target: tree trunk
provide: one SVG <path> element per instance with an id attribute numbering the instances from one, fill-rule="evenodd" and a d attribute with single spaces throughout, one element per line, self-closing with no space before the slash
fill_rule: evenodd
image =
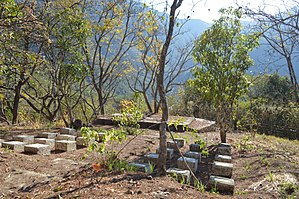
<path id="1" fill-rule="evenodd" d="M 13 117 L 12 120 L 12 124 L 16 124 L 18 119 L 18 112 L 19 104 L 21 96 L 21 91 L 22 83 L 20 80 L 17 85 L 16 84 L 14 91 L 15 89 L 15 94 L 14 99 L 12 113 Z"/>
<path id="2" fill-rule="evenodd" d="M 169 46 L 172 38 L 174 26 L 175 24 L 176 9 L 180 7 L 182 3 L 183 0 L 173 0 L 173 1 L 170 12 L 169 19 L 169 23 L 167 36 L 162 48 L 160 55 L 159 62 L 159 68 L 157 76 L 157 86 L 159 93 L 161 103 L 162 113 L 162 117 L 159 130 L 160 130 L 160 147 L 159 162 L 157 166 L 158 172 L 163 175 L 167 174 L 166 173 L 166 161 L 167 153 L 166 142 L 167 140 L 166 131 L 168 116 L 168 107 L 166 98 L 166 94 L 164 86 L 164 80 L 165 62 Z"/>
<path id="3" fill-rule="evenodd" d="M 288 57 L 287 58 L 287 63 L 289 71 L 289 75 L 290 75 L 291 82 L 293 89 L 294 95 L 294 99 L 297 101 L 295 102 L 299 102 L 299 100 L 297 88 L 298 85 L 295 72 L 293 66 L 292 61 L 290 56 Z"/>
<path id="4" fill-rule="evenodd" d="M 144 92 L 142 93 L 145 100 L 145 102 L 147 106 L 149 112 L 152 113 L 153 113 L 153 110 L 150 103 L 146 94 L 146 92 Z"/>

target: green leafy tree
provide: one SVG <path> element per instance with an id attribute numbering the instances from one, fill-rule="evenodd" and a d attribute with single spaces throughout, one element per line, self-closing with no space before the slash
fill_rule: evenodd
<path id="1" fill-rule="evenodd" d="M 258 44 L 259 37 L 257 33 L 247 34 L 242 33 L 243 28 L 241 24 L 242 10 L 231 8 L 220 10 L 221 16 L 218 20 L 195 41 L 195 48 L 193 52 L 194 59 L 202 65 L 194 68 L 193 72 L 194 80 L 190 81 L 191 85 L 200 91 L 204 98 L 211 101 L 217 112 L 217 117 L 216 121 L 220 129 L 221 142 L 226 142 L 226 135 L 230 128 L 230 127 L 234 105 L 237 99 L 248 90 L 249 83 L 245 76 L 245 74 L 248 68 L 253 65 L 253 61 L 249 56 L 249 52 L 253 50 Z"/>

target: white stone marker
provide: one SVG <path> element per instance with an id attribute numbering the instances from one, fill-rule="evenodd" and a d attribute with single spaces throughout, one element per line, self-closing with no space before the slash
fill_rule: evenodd
<path id="1" fill-rule="evenodd" d="M 146 159 L 146 161 L 151 163 L 152 164 L 158 165 L 156 164 L 158 164 L 159 154 L 155 153 L 150 153 L 145 155 L 144 155 Z"/>
<path id="2" fill-rule="evenodd" d="M 76 150 L 76 141 L 62 140 L 57 140 L 55 143 L 55 148 L 56 150 L 65 151 L 67 152 Z"/>
<path id="3" fill-rule="evenodd" d="M 62 140 L 75 141 L 76 140 L 76 136 L 64 134 L 60 134 L 62 135 L 58 135 L 56 138 L 56 140 Z"/>
<path id="4" fill-rule="evenodd" d="M 18 141 L 6 141 L 8 142 L 3 142 L 2 145 L 2 147 L 6 148 L 4 147 L 6 147 L 15 151 L 16 152 L 24 152 L 24 146 L 26 143 Z"/>
<path id="5" fill-rule="evenodd" d="M 209 190 L 210 189 L 216 186 L 216 189 L 220 191 L 225 192 L 233 193 L 234 191 L 234 189 L 235 183 L 233 179 L 227 178 L 216 176 L 211 175 L 209 179 L 208 186 Z"/>
<path id="6" fill-rule="evenodd" d="M 231 178 L 233 170 L 233 164 L 231 163 L 222 162 L 214 161 L 213 165 L 212 166 L 212 174 L 216 176 L 219 176 Z"/>
<path id="7" fill-rule="evenodd" d="M 36 143 L 37 144 L 33 144 L 25 145 L 24 148 L 24 152 L 36 154 L 43 155 L 50 155 L 50 150 L 51 150 L 49 145 L 44 144 L 40 144 Z"/>
<path id="8" fill-rule="evenodd" d="M 186 141 L 184 140 L 186 139 L 180 138 L 175 138 L 174 141 L 177 142 L 177 143 L 180 148 L 184 146 Z"/>
<path id="9" fill-rule="evenodd" d="M 50 150 L 54 150 L 55 148 L 55 141 L 54 139 L 42 138 L 35 138 L 35 143 L 48 145 L 50 146 Z"/>
<path id="10" fill-rule="evenodd" d="M 216 154 L 215 159 L 215 161 L 222 162 L 232 163 L 232 157 L 227 155 L 224 155 Z"/>
<path id="11" fill-rule="evenodd" d="M 40 138 L 55 139 L 57 137 L 58 133 L 44 132 L 40 132 L 42 133 L 39 133 L 37 137 Z"/>
<path id="12" fill-rule="evenodd" d="M 192 151 L 188 151 L 183 155 L 186 157 L 198 159 L 198 162 L 201 162 L 201 153 L 199 152 Z"/>
<path id="13" fill-rule="evenodd" d="M 174 154 L 174 149 L 168 148 L 167 148 L 167 159 L 169 159 L 169 160 L 173 158 Z M 158 148 L 157 150 L 156 148 L 156 153 L 159 154 L 160 152 L 160 148 Z"/>
<path id="14" fill-rule="evenodd" d="M 61 128 L 60 131 L 61 134 L 66 134 L 70 135 L 77 136 L 77 133 L 75 129 L 69 128 Z"/>
<path id="15" fill-rule="evenodd" d="M 185 170 L 177 168 L 170 168 L 168 169 L 167 169 L 166 173 L 172 177 L 176 177 L 179 182 L 181 182 L 183 179 L 186 184 L 189 182 L 190 182 L 191 177 L 190 176 L 190 172 L 189 170 Z"/>
<path id="16" fill-rule="evenodd" d="M 129 166 L 135 167 L 138 171 L 143 171 L 141 172 L 149 173 L 151 172 L 150 167 L 148 163 L 137 163 L 131 162 L 133 163 L 129 163 Z"/>
<path id="17" fill-rule="evenodd" d="M 34 143 L 34 136 L 32 135 L 16 135 L 18 136 L 14 136 L 13 139 L 16 141 L 24 142 L 26 144 L 30 144 Z"/>

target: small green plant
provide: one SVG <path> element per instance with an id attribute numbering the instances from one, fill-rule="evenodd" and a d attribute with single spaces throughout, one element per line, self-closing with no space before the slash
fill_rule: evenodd
<path id="1" fill-rule="evenodd" d="M 234 193 L 237 195 L 246 195 L 248 193 L 244 190 L 238 190 Z"/>
<path id="2" fill-rule="evenodd" d="M 215 183 L 214 186 L 211 187 L 210 192 L 213 194 L 219 194 L 219 191 L 217 189 L 217 183 Z"/>
<path id="3" fill-rule="evenodd" d="M 195 144 L 199 144 L 200 146 L 200 152 L 201 152 L 203 156 L 208 156 L 209 154 L 209 152 L 207 146 L 207 142 L 202 138 L 195 132 L 192 132 L 192 136 L 195 137 Z"/>
<path id="4" fill-rule="evenodd" d="M 249 151 L 250 151 L 256 148 L 256 146 L 250 143 L 250 136 L 244 136 L 240 142 L 236 144 L 236 148 L 240 151 L 242 152 Z"/>
<path id="5" fill-rule="evenodd" d="M 240 177 L 240 179 L 244 180 L 248 178 L 248 176 L 244 174 L 243 173 Z"/>
<path id="6" fill-rule="evenodd" d="M 149 171 L 146 172 L 149 173 L 153 173 L 154 171 L 154 169 L 156 165 L 154 163 L 148 162 L 149 166 Z"/>
<path id="7" fill-rule="evenodd" d="M 271 165 L 271 164 L 268 158 L 262 156 L 261 155 L 259 159 L 260 161 L 263 166 L 267 166 L 267 167 Z"/>
<path id="8" fill-rule="evenodd" d="M 204 193 L 205 189 L 205 186 L 200 180 L 196 179 L 194 181 L 194 187 L 199 191 L 202 193 Z"/>
<path id="9" fill-rule="evenodd" d="M 274 182 L 274 177 L 272 172 L 270 171 L 268 171 L 268 176 L 267 177 L 270 182 Z"/>

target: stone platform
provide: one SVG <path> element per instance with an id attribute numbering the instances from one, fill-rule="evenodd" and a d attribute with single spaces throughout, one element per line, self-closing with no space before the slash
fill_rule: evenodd
<path id="1" fill-rule="evenodd" d="M 25 153 L 29 153 L 43 155 L 50 155 L 50 153 L 51 149 L 49 145 L 44 144 L 40 144 L 36 143 L 37 144 L 33 144 L 25 145 L 24 147 L 24 151 Z"/>

